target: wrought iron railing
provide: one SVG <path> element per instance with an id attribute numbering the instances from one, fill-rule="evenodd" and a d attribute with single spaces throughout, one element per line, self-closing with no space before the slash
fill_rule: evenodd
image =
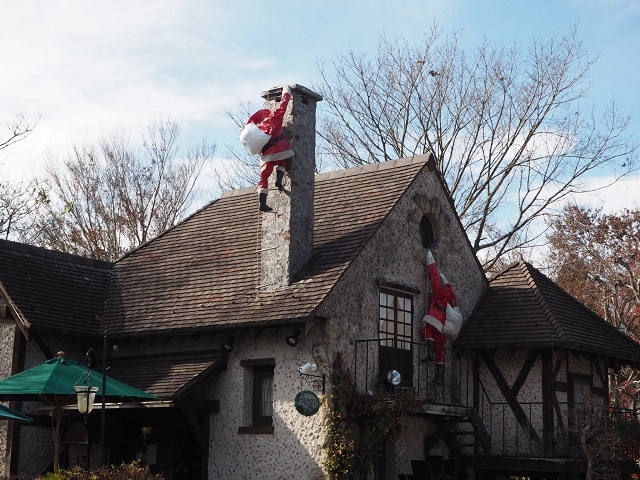
<path id="1" fill-rule="evenodd" d="M 474 360 L 472 353 L 445 349 L 445 374 L 443 383 L 436 382 L 435 361 L 425 361 L 426 347 L 424 343 L 412 342 L 409 349 L 389 349 L 382 365 L 379 353 L 380 341 L 376 339 L 355 341 L 354 372 L 355 387 L 358 394 L 372 396 L 385 395 L 397 392 L 411 392 L 427 406 L 443 406 L 443 412 L 452 412 L 447 407 L 464 407 L 475 412 L 476 417 L 488 435 L 491 455 L 537 458 L 576 458 L 580 455 L 572 430 L 577 407 L 566 402 L 555 402 L 553 418 L 553 433 L 543 437 L 543 402 L 518 402 L 517 406 L 504 402 L 492 401 L 480 378 L 474 379 Z M 472 437 L 474 441 L 466 443 L 460 447 L 460 453 L 468 455 L 481 455 L 488 454 L 471 422 L 460 422 L 453 432 L 458 437 Z M 640 458 L 640 436 L 624 444 L 612 445 L 612 459 Z M 627 410 L 606 408 L 603 414 L 619 424 L 640 425 L 638 413 Z M 400 385 L 394 387 L 384 380 L 389 369 L 397 369 L 402 379 Z"/>
<path id="2" fill-rule="evenodd" d="M 410 347 L 406 349 L 389 349 L 383 365 L 380 364 L 380 339 L 373 340 L 359 340 L 355 342 L 354 371 L 356 392 L 363 395 L 376 395 L 396 391 L 412 391 L 417 398 L 427 401 L 433 405 L 473 406 L 473 379 L 471 362 L 461 361 L 464 353 L 451 349 L 445 349 L 445 373 L 444 382 L 437 384 L 435 361 L 424 361 L 427 355 L 425 343 L 415 342 L 402 342 Z M 398 370 L 402 378 L 401 386 L 393 387 L 383 380 L 390 369 Z"/>

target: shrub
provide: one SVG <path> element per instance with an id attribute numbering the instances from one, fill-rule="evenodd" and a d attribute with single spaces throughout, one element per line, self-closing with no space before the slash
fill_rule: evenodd
<path id="1" fill-rule="evenodd" d="M 152 474 L 147 466 L 141 464 L 138 460 L 128 464 L 124 463 L 117 466 L 106 466 L 93 470 L 86 470 L 81 467 L 75 467 L 70 470 L 59 470 L 58 472 L 45 474 L 42 478 L 44 480 L 153 480 L 160 479 L 162 475 L 156 474 Z"/>

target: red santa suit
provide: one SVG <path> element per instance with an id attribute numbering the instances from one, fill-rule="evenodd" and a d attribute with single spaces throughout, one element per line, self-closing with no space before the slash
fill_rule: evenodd
<path id="1" fill-rule="evenodd" d="M 289 102 L 291 98 L 291 94 L 289 89 L 285 86 L 279 106 L 273 111 L 266 109 L 259 110 L 250 117 L 247 123 L 255 123 L 261 131 L 271 136 L 271 138 L 263 148 L 261 154 L 261 164 L 260 175 L 258 185 L 259 189 L 259 193 L 268 193 L 268 181 L 269 177 L 273 171 L 274 165 L 279 171 L 286 172 L 286 160 L 293 157 L 294 153 L 282 130 L 283 118 Z"/>
<path id="2" fill-rule="evenodd" d="M 436 364 L 445 364 L 445 339 L 442 330 L 446 317 L 446 306 L 448 302 L 453 307 L 457 307 L 457 300 L 452 286 L 444 277 L 439 274 L 437 266 L 433 260 L 433 255 L 427 254 L 428 271 L 432 293 L 428 303 L 427 312 L 423 321 L 425 324 L 421 329 L 421 333 L 426 342 L 435 342 L 435 358 Z"/>

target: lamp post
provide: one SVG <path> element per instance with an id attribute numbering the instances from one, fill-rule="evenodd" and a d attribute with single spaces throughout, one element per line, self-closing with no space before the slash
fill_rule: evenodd
<path id="1" fill-rule="evenodd" d="M 102 375 L 102 391 L 101 424 L 100 434 L 101 454 L 101 466 L 105 466 L 107 459 L 107 452 L 105 436 L 106 424 L 106 411 L 105 407 L 106 395 L 106 382 L 107 348 L 107 331 L 105 326 L 103 336 L 103 344 Z"/>
<path id="2" fill-rule="evenodd" d="M 77 397 L 78 407 L 78 411 L 82 414 L 86 415 L 92 411 L 95 397 L 95 393 L 99 388 L 91 386 L 91 376 L 90 372 L 91 366 L 91 362 L 95 359 L 97 365 L 102 371 L 101 415 L 100 428 L 100 444 L 101 448 L 100 461 L 100 466 L 105 466 L 107 462 L 107 450 L 105 437 L 106 427 L 106 395 L 107 343 L 107 332 L 105 327 L 103 335 L 103 351 L 102 364 L 101 367 L 92 348 L 88 351 L 86 356 L 89 361 L 87 378 L 85 380 L 83 385 L 75 386 Z"/>

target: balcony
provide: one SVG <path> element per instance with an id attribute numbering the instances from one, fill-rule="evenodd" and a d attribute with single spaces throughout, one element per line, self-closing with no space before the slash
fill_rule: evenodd
<path id="1" fill-rule="evenodd" d="M 358 394 L 374 396 L 383 395 L 393 392 L 411 392 L 418 398 L 433 406 L 450 406 L 467 407 L 474 406 L 472 362 L 468 361 L 468 354 L 450 349 L 445 349 L 446 366 L 444 383 L 440 385 L 435 384 L 435 363 L 422 361 L 426 356 L 426 347 L 424 343 L 409 341 L 398 342 L 402 348 L 387 348 L 380 344 L 387 340 L 356 340 L 355 345 L 354 368 L 355 388 Z M 386 380 L 388 370 L 397 370 L 400 374 L 403 382 L 397 387 L 391 387 Z M 463 361 L 466 354 L 467 358 Z"/>
<path id="2" fill-rule="evenodd" d="M 382 343 L 388 340 L 356 340 L 353 369 L 354 373 L 354 388 L 358 394 L 374 398 L 384 398 L 401 392 L 413 394 L 422 404 L 422 411 L 416 412 L 441 418 L 435 422 L 440 426 L 426 442 L 427 450 L 443 439 L 463 456 L 492 456 L 538 458 L 574 459 L 580 456 L 570 425 L 575 417 L 575 407 L 565 402 L 554 402 L 552 425 L 543 425 L 543 404 L 539 402 L 520 402 L 516 405 L 494 401 L 485 388 L 478 375 L 478 363 L 471 353 L 445 349 L 446 366 L 444 383 L 440 384 L 435 383 L 435 363 L 422 361 L 427 356 L 425 343 L 402 341 L 390 348 Z M 640 458 L 640 437 L 623 445 L 612 446 L 612 459 Z M 598 415 L 620 422 L 624 420 L 630 425 L 640 426 L 637 413 L 606 408 Z M 402 378 L 400 384 L 394 387 L 386 381 L 388 370 L 397 370 Z"/>

